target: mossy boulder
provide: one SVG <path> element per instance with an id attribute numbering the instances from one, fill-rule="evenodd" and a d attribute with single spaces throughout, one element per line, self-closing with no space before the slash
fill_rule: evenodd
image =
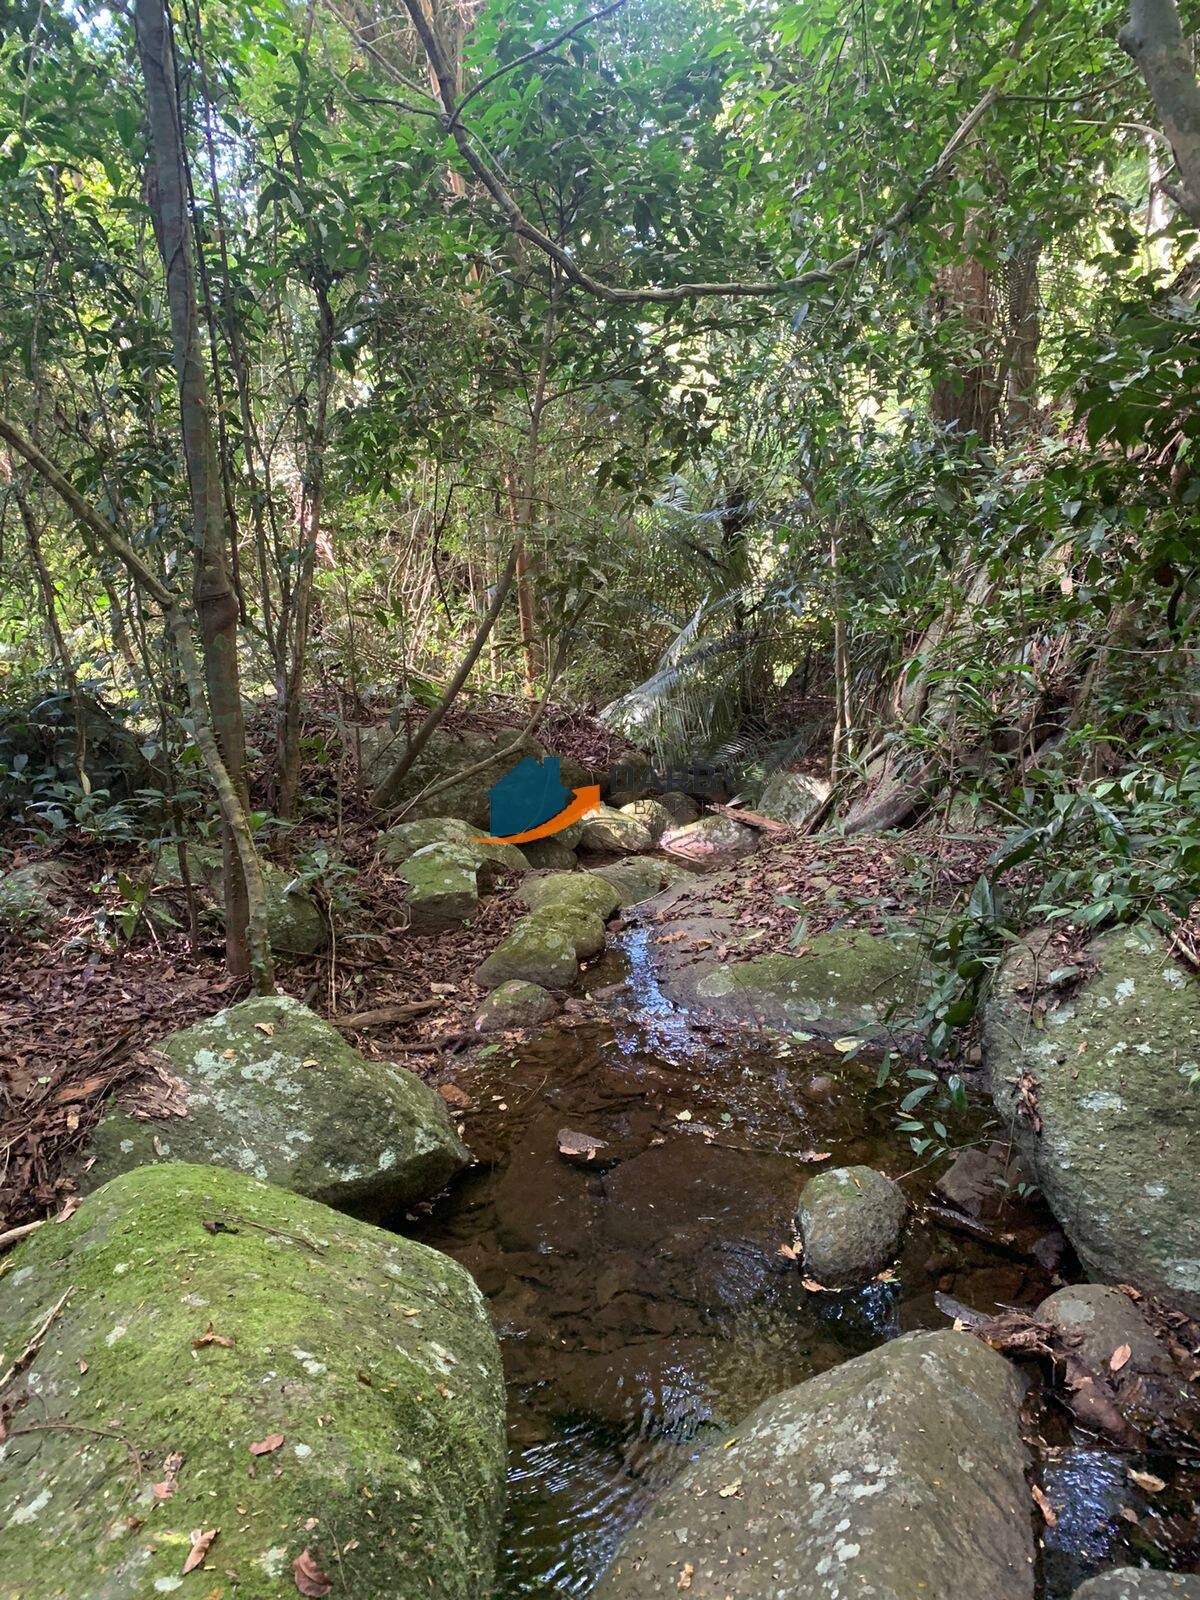
<path id="1" fill-rule="evenodd" d="M 621 908 L 634 905 L 653 896 L 669 885 L 689 875 L 686 869 L 656 856 L 628 856 L 619 861 L 592 869 L 591 875 L 603 880 L 617 892 Z"/>
<path id="2" fill-rule="evenodd" d="M 451 843 L 434 843 L 421 848 L 400 865 L 399 874 L 408 886 L 407 902 L 410 926 L 418 932 L 440 931 L 462 925 L 472 917 L 478 908 L 479 893 L 475 858 L 468 847 Z"/>
<path id="3" fill-rule="evenodd" d="M 488 788 L 528 754 L 540 759 L 545 753 L 535 739 L 520 736 L 518 729 L 505 729 L 494 735 L 477 732 L 457 732 L 442 726 L 435 731 L 393 799 L 397 806 L 403 805 L 409 819 L 451 817 L 463 820 L 481 834 L 488 832 Z M 387 727 L 350 729 L 346 742 L 356 744 L 363 772 L 371 784 L 379 782 L 394 766 L 405 750 L 405 734 L 393 735 Z M 450 786 L 424 798 L 424 791 L 451 779 Z M 489 764 L 480 771 L 473 770 L 484 761 Z"/>
<path id="4" fill-rule="evenodd" d="M 719 967 L 700 980 L 696 993 L 703 1003 L 734 1019 L 791 1031 L 809 1031 L 829 1038 L 853 1033 L 867 1040 L 890 1037 L 889 1012 L 895 1007 L 894 1022 L 898 1028 L 917 1004 L 921 986 L 921 948 L 915 936 L 897 933 L 887 938 L 858 930 L 822 934 L 809 941 L 807 952 L 799 957 L 773 954 Z"/>
<path id="5" fill-rule="evenodd" d="M 801 826 L 829 796 L 830 787 L 827 781 L 807 774 L 778 770 L 767 780 L 756 808 L 765 815 L 796 827 Z"/>
<path id="6" fill-rule="evenodd" d="M 147 1118 L 119 1109 L 109 1112 L 96 1127 L 91 1144 L 92 1165 L 78 1175 L 81 1187 L 94 1188 L 130 1168 L 163 1162 L 208 1162 L 241 1171 L 354 1214 L 380 1218 L 437 1192 L 472 1159 L 455 1133 L 441 1098 L 411 1072 L 389 1063 L 369 1060 L 349 1045 L 334 1028 L 293 998 L 281 996 L 249 999 L 169 1037 L 156 1046 L 185 1114 Z"/>
<path id="7" fill-rule="evenodd" d="M 262 864 L 268 932 L 271 947 L 275 954 L 301 956 L 312 954 L 324 948 L 328 940 L 328 927 L 316 900 L 296 879 L 294 874 L 264 860 Z M 218 910 L 223 897 L 223 867 L 221 850 L 208 845 L 189 845 L 187 851 L 189 869 L 195 881 L 207 889 Z M 159 851 L 160 870 L 171 876 L 177 874 L 176 850 L 172 847 Z"/>
<path id="8" fill-rule="evenodd" d="M 892 1180 L 872 1168 L 861 1166 L 826 1169 L 813 1176 L 803 1188 L 795 1223 L 803 1244 L 805 1270 L 826 1287 L 854 1287 L 864 1284 L 895 1260 L 908 1207 L 903 1193 Z"/>
<path id="9" fill-rule="evenodd" d="M 675 825 L 675 819 L 658 798 L 648 796 L 618 807 L 622 814 L 631 817 L 647 830 L 653 843 L 657 844 L 663 833 Z"/>
<path id="10" fill-rule="evenodd" d="M 304 1558 L 354 1600 L 482 1600 L 491 1595 L 504 1485 L 504 1398 L 498 1347 L 477 1287 L 457 1262 L 254 1179 L 213 1167 L 171 1165 L 126 1173 L 89 1197 L 67 1222 L 40 1230 L 12 1258 L 0 1304 L 0 1352 L 18 1354 L 65 1295 L 61 1311 L 22 1376 L 7 1390 L 9 1439 L 0 1449 L 1 1595 L 33 1600 L 143 1600 L 174 1593 L 270 1600 L 297 1593 L 293 1564 Z M 197 1531 L 216 1532 L 202 1569 L 183 1576 Z"/>
<path id="11" fill-rule="evenodd" d="M 753 830 L 728 817 L 715 813 L 709 813 L 693 823 L 672 827 L 663 833 L 660 842 L 664 850 L 691 859 L 708 862 L 726 862 L 758 850 L 758 836 Z"/>
<path id="12" fill-rule="evenodd" d="M 563 929 L 572 940 L 577 961 L 588 961 L 603 952 L 606 940 L 604 921 L 597 913 L 582 906 L 552 902 L 539 908 L 518 924 L 550 925 Z"/>
<path id="13" fill-rule="evenodd" d="M 522 883 L 517 896 L 532 911 L 549 906 L 593 913 L 606 920 L 615 914 L 621 904 L 618 890 L 598 874 L 587 872 L 563 872 L 528 878 Z"/>
<path id="14" fill-rule="evenodd" d="M 56 891 L 62 887 L 65 875 L 52 861 L 37 861 L 0 874 L 0 934 L 43 936 L 49 931 L 58 920 L 59 912 L 56 902 Z"/>
<path id="15" fill-rule="evenodd" d="M 381 833 L 378 842 L 382 859 L 392 865 L 400 865 L 432 846 L 452 845 L 470 856 L 481 888 L 489 893 L 501 877 L 513 873 L 521 874 L 528 870 L 528 863 L 522 852 L 512 845 L 491 842 L 481 837 L 479 829 L 459 819 L 439 816 L 402 823 Z"/>
<path id="16" fill-rule="evenodd" d="M 557 871 L 572 871 L 578 866 L 576 851 L 557 834 L 544 839 L 527 842 L 519 847 L 528 867 L 538 870 Z"/>
<path id="17" fill-rule="evenodd" d="M 1055 966 L 1042 932 L 1015 948 L 1000 971 L 984 1015 L 984 1049 L 996 1106 L 1090 1276 L 1151 1290 L 1193 1316 L 1200 1315 L 1200 1097 L 1192 1078 L 1200 1072 L 1200 983 L 1174 959 L 1163 937 L 1149 929 L 1119 929 L 1093 942 L 1085 955 L 1089 973 L 1072 992 L 1046 986 Z M 1040 1132 L 1027 1112 L 1035 1106 Z"/>
<path id="18" fill-rule="evenodd" d="M 477 1032 L 487 1033 L 536 1027 L 554 1017 L 560 1009 L 560 1003 L 556 997 L 537 984 L 523 981 L 511 981 L 502 984 L 485 999 L 474 1018 L 474 1026 Z"/>
<path id="19" fill-rule="evenodd" d="M 578 979 L 578 960 L 576 952 L 578 931 L 569 920 L 535 914 L 521 920 L 510 935 L 484 961 L 476 971 L 476 981 L 484 988 L 495 989 L 512 981 L 526 982 L 555 992 L 571 988 Z"/>
<path id="20" fill-rule="evenodd" d="M 691 795 L 679 790 L 668 790 L 657 796 L 656 801 L 669 816 L 673 825 L 682 826 L 699 820 L 701 814 L 699 805 Z"/>
<path id="21" fill-rule="evenodd" d="M 766 1401 L 743 1421 L 728 1441 L 701 1454 L 671 1485 L 631 1533 L 594 1593 L 594 1600 L 675 1600 L 682 1586 L 696 1600 L 830 1600 L 870 1595 L 873 1600 L 1033 1600 L 1035 1573 L 1025 1453 L 1020 1432 L 1020 1383 L 1004 1359 L 968 1334 L 940 1331 L 903 1336 Z"/>
<path id="22" fill-rule="evenodd" d="M 640 854 L 652 850 L 654 842 L 647 828 L 634 817 L 610 806 L 601 806 L 598 812 L 587 818 L 583 825 L 580 848 L 588 853 L 611 854 Z"/>

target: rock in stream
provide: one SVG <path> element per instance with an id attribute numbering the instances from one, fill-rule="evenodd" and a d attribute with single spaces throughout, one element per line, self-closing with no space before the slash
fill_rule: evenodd
<path id="1" fill-rule="evenodd" d="M 1004 1359 L 967 1334 L 943 1332 L 903 1336 L 767 1401 L 746 1418 L 725 1447 L 712 1447 L 688 1467 L 633 1530 L 595 1592 L 595 1600 L 648 1600 L 687 1592 L 693 1600 L 915 1600 L 1033 1600 L 1035 1572 L 1024 1449 L 1019 1430 L 1020 1384 Z"/>
<path id="2" fill-rule="evenodd" d="M 269 1600 L 298 1593 L 345 1593 L 357 1600 L 484 1600 L 490 1596 L 504 1486 L 504 1400 L 498 1347 L 479 1293 L 467 1272 L 445 1256 L 276 1188 L 218 1168 L 170 1165 L 129 1172 L 90 1196 L 68 1221 L 41 1229 L 14 1255 L 0 1303 L 0 1350 L 15 1355 L 44 1326 L 48 1332 L 9 1394 L 8 1436 L 0 1455 L 0 1591 L 27 1600 L 147 1600 L 170 1594 Z M 183 1576 L 201 1535 L 212 1537 L 203 1566 Z M 314 1568 L 331 1586 L 301 1589 L 297 1573 Z"/>

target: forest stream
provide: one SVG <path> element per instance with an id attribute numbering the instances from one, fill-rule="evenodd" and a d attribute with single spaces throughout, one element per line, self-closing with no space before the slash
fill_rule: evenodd
<path id="1" fill-rule="evenodd" d="M 973 1236 L 930 1212 L 938 1167 L 923 1167 L 894 1125 L 894 1094 L 873 1090 L 877 1062 L 845 1059 L 813 1042 L 744 1034 L 735 1043 L 709 1040 L 660 994 L 642 930 L 628 928 L 588 978 L 607 1006 L 607 1020 L 569 1029 L 554 1025 L 523 1043 L 497 1045 L 458 1075 L 472 1103 L 463 1120 L 479 1165 L 421 1217 L 415 1236 L 462 1261 L 486 1294 L 503 1348 L 509 1411 L 509 1502 L 497 1596 L 588 1595 L 631 1525 L 684 1465 L 760 1402 L 905 1331 L 948 1327 L 954 1302 L 991 1315 L 1011 1305 L 1032 1310 L 1058 1282 L 1038 1260 L 1054 1223 L 1038 1202 L 1013 1195 L 994 1241 Z M 1168 1481 L 1165 1493 L 1143 1495 L 1127 1476 L 1128 1460 L 1071 1429 L 1051 1401 L 1031 1397 L 1030 1432 L 1046 1495 L 1067 1510 L 1041 1532 L 1041 1597 L 1062 1600 L 1089 1574 L 1122 1559 L 1185 1568 L 1200 1555 L 1195 1509 L 1200 1471 L 1157 1453 L 1137 1457 L 1135 1465 Z M 811 1292 L 790 1252 L 792 1215 L 803 1182 L 824 1162 L 865 1163 L 899 1176 L 914 1210 L 898 1267 L 855 1293 Z M 948 1127 L 956 1145 L 980 1140 L 987 1120 L 980 1102 Z M 558 1149 L 565 1130 L 605 1143 L 588 1162 L 568 1161 Z"/>

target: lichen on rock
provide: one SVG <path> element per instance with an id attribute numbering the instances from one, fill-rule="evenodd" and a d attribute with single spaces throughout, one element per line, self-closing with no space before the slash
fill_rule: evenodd
<path id="1" fill-rule="evenodd" d="M 895 1259 L 908 1207 L 902 1191 L 891 1179 L 870 1167 L 827 1168 L 812 1177 L 803 1190 L 795 1222 L 803 1244 L 805 1270 L 827 1287 L 854 1287 L 865 1283 Z"/>
<path id="2" fill-rule="evenodd" d="M 381 1217 L 438 1192 L 471 1158 L 455 1133 L 441 1098 L 404 1067 L 366 1059 L 330 1025 L 290 996 L 248 999 L 165 1039 L 156 1047 L 168 1071 L 181 1085 L 185 1114 L 148 1118 L 120 1108 L 110 1111 L 96 1127 L 78 1183 L 92 1189 L 132 1167 L 163 1162 L 208 1162 L 238 1170 L 358 1215 Z"/>
<path id="3" fill-rule="evenodd" d="M 0 1303 L 0 1352 L 20 1351 L 63 1295 L 67 1298 L 31 1363 L 9 1393 L 8 1438 L 0 1448 L 0 1592 L 32 1600 L 151 1600 L 161 1594 L 236 1593 L 240 1600 L 273 1600 L 296 1591 L 292 1564 L 305 1553 L 356 1600 L 484 1600 L 491 1595 L 504 1484 L 504 1397 L 498 1348 L 479 1292 L 465 1270 L 447 1257 L 284 1191 L 218 1168 L 170 1165 L 127 1173 L 87 1198 L 71 1219 L 33 1235 L 14 1256 Z M 217 1530 L 204 1567 L 183 1577 L 196 1530 Z M 250 1446 L 279 1434 L 279 1447 L 256 1458 Z"/>

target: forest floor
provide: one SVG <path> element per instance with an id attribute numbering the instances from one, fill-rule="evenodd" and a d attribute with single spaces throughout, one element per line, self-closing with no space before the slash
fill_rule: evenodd
<path id="1" fill-rule="evenodd" d="M 201 914 L 194 944 L 186 930 L 190 920 L 182 890 L 167 895 L 177 928 L 142 919 L 130 935 L 121 928 L 130 911 L 120 883 L 144 879 L 150 870 L 144 850 L 134 842 L 107 842 L 69 831 L 46 841 L 12 829 L 0 843 L 13 852 L 13 865 L 52 855 L 61 873 L 61 916 L 48 936 L 8 942 L 0 968 L 0 1232 L 56 1209 L 70 1194 L 63 1165 L 83 1144 L 111 1094 L 145 1072 L 141 1053 L 162 1037 L 244 997 L 248 987 L 227 975 L 216 921 Z M 459 1058 L 480 1041 L 471 1025 L 482 994 L 473 973 L 525 910 L 505 889 L 486 898 L 469 927 L 430 935 L 408 929 L 393 870 L 376 853 L 379 822 L 364 796 L 321 751 L 305 771 L 306 820 L 270 839 L 269 858 L 289 868 L 320 847 L 349 871 L 310 884 L 328 917 L 333 937 L 321 954 L 280 962 L 279 986 L 332 1021 L 368 1056 L 397 1060 L 438 1084 L 452 1076 Z M 795 952 L 804 939 L 836 926 L 877 930 L 963 898 L 997 841 L 985 835 L 954 835 L 932 825 L 897 840 L 763 835 L 761 850 L 741 863 L 733 887 L 740 927 L 759 931 L 751 953 Z M 550 711 L 538 732 L 546 746 L 600 771 L 626 749 L 583 711 Z M 487 702 L 458 714 L 457 724 L 492 733 L 513 725 L 513 705 Z M 700 879 L 663 920 L 695 914 L 693 897 L 704 894 Z M 313 724 L 314 737 L 328 721 L 328 707 Z M 405 1005 L 421 1012 L 388 1016 Z"/>

